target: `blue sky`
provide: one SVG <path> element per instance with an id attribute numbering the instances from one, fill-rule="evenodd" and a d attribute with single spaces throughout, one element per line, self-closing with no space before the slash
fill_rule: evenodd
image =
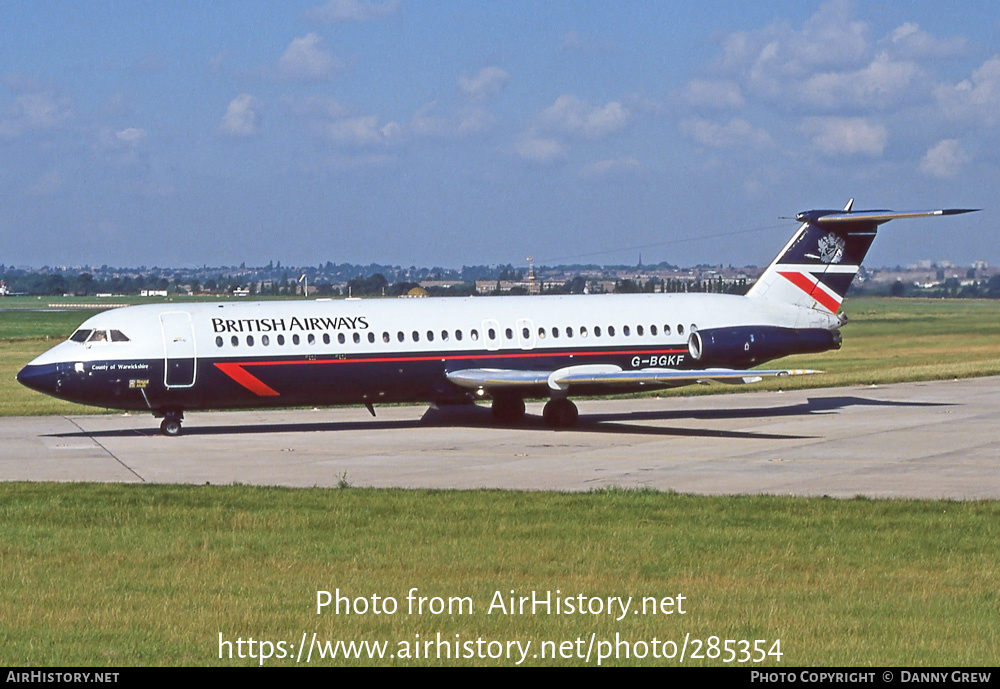
<path id="1" fill-rule="evenodd" d="M 904 264 L 922 259 L 1000 262 L 1000 238 L 992 214 L 1000 183 L 1000 5 L 994 2 L 642 2 L 349 0 L 53 2 L 0 2 L 0 263 L 23 265 L 195 265 L 346 262 L 453 266 L 492 263 L 622 263 L 645 262 L 763 264 L 772 258 L 795 226 L 781 217 L 814 207 L 840 207 L 853 196 L 859 208 L 983 207 L 983 214 L 890 224 L 869 256 L 869 265 Z"/>

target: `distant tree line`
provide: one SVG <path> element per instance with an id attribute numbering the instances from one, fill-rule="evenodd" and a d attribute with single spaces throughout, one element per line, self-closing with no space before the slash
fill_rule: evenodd
<path id="1" fill-rule="evenodd" d="M 476 280 L 496 280 L 496 289 L 487 294 L 528 294 L 527 286 L 516 285 L 506 292 L 501 291 L 501 281 L 524 283 L 525 272 L 510 265 L 463 267 L 461 271 L 438 268 L 402 269 L 389 267 L 389 276 L 382 272 L 367 272 L 377 264 L 364 267 L 352 266 L 354 274 L 337 285 L 316 269 L 295 269 L 295 275 L 273 263 L 261 269 L 240 269 L 237 275 L 216 274 L 210 277 L 194 277 L 190 271 L 171 270 L 153 274 L 99 276 L 89 271 L 79 272 L 46 268 L 39 270 L 17 269 L 0 265 L 0 276 L 11 292 L 51 296 L 70 294 L 86 296 L 102 293 L 137 295 L 143 290 L 166 291 L 171 294 L 201 293 L 230 294 L 237 288 L 247 288 L 255 296 L 293 296 L 301 293 L 307 280 L 312 297 L 396 297 L 406 295 L 426 280 L 453 282 L 450 286 L 433 285 L 421 289 L 430 296 L 467 296 L 476 294 Z M 725 281 L 721 276 L 709 279 L 650 278 L 646 279 L 616 278 L 610 291 L 606 286 L 612 279 L 577 276 L 563 282 L 536 279 L 540 293 L 547 294 L 619 293 L 706 293 L 745 294 L 753 282 L 746 279 Z M 925 288 L 900 281 L 893 283 L 854 282 L 852 294 L 884 296 L 950 298 L 1000 298 L 1000 274 L 986 279 L 961 281 L 956 278 L 945 279 L 933 287 Z M 336 273 L 350 265 L 332 266 Z M 592 273 L 594 267 L 580 266 Z M 113 271 L 105 266 L 96 271 Z M 302 281 L 299 270 L 307 277 Z"/>

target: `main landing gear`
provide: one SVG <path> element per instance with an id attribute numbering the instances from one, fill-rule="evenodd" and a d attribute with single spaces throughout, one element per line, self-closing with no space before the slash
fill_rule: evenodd
<path id="1" fill-rule="evenodd" d="M 574 426 L 579 418 L 578 410 L 575 404 L 567 398 L 556 398 L 548 400 L 543 409 L 543 419 L 548 427 L 567 428 Z"/>
<path id="2" fill-rule="evenodd" d="M 549 399 L 543 410 L 543 419 L 546 425 L 555 428 L 568 428 L 574 426 L 578 419 L 578 409 L 572 401 L 566 398 Z M 499 396 L 494 398 L 491 409 L 494 417 L 499 424 L 512 425 L 522 422 L 525 414 L 525 405 L 522 398 L 513 396 Z"/>
<path id="3" fill-rule="evenodd" d="M 491 406 L 491 410 L 496 421 L 504 425 L 511 425 L 519 423 L 523 420 L 525 413 L 525 404 L 522 398 L 514 396 L 498 396 L 494 398 Z"/>
<path id="4" fill-rule="evenodd" d="M 163 435 L 173 437 L 180 435 L 182 427 L 181 424 L 183 417 L 183 410 L 170 410 L 163 413 L 163 419 L 160 425 L 160 430 Z"/>

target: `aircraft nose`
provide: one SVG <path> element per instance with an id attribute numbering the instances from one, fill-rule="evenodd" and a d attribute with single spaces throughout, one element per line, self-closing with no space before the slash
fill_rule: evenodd
<path id="1" fill-rule="evenodd" d="M 60 386 L 60 378 L 58 374 L 58 366 L 54 364 L 30 364 L 23 367 L 17 374 L 16 378 L 19 383 L 33 390 L 51 395 L 56 393 Z"/>

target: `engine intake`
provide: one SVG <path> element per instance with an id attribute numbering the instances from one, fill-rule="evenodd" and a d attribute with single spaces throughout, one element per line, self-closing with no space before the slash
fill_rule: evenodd
<path id="1" fill-rule="evenodd" d="M 838 349 L 841 345 L 841 336 L 839 330 L 829 330 L 820 328 L 802 329 L 785 328 L 773 326 L 743 326 L 739 327 L 709 329 L 692 332 L 687 343 L 690 358 L 705 366 L 748 367 L 792 354 L 815 353 Z"/>

